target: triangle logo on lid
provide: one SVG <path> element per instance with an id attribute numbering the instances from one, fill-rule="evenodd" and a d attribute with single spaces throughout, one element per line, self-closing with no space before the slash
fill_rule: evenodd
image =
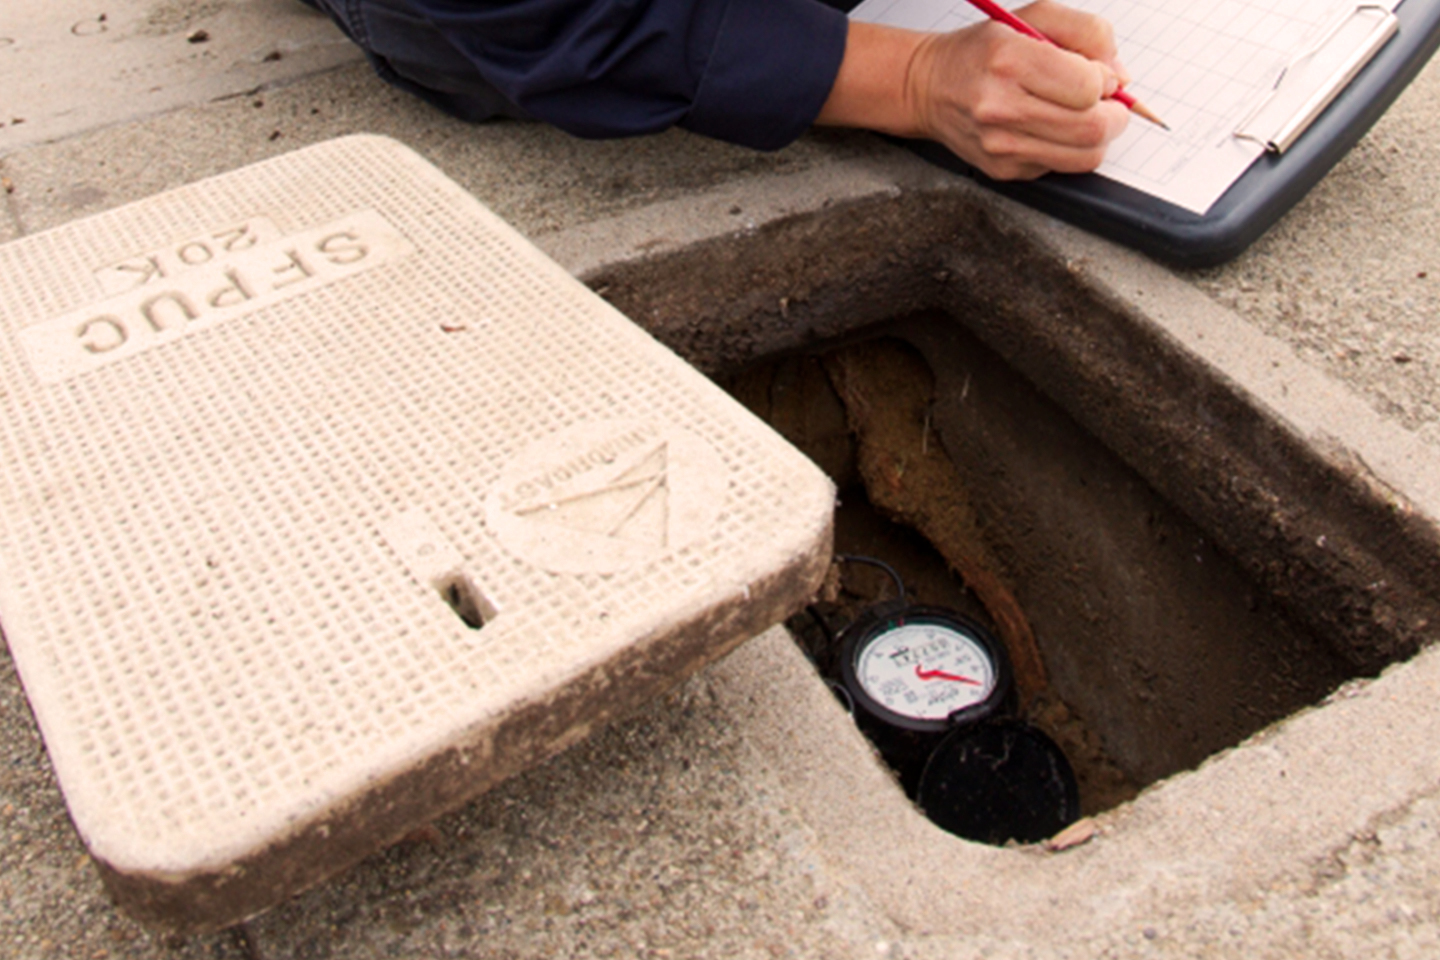
<path id="1" fill-rule="evenodd" d="M 667 548 L 669 537 L 670 504 L 668 443 L 662 441 L 658 445 L 642 450 L 596 484 L 588 484 L 538 504 L 517 509 L 516 515 L 540 523 L 654 547 Z"/>

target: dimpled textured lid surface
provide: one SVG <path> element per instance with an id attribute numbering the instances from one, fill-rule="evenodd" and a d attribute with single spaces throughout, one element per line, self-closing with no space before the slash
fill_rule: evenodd
<path id="1" fill-rule="evenodd" d="M 833 488 L 816 468 L 709 382 L 586 289 L 426 162 L 394 141 L 361 135 L 332 141 L 0 246 L 0 619 L 76 825 L 119 903 L 144 921 L 183 931 L 229 925 L 327 876 L 581 737 L 805 604 L 828 564 Z"/>

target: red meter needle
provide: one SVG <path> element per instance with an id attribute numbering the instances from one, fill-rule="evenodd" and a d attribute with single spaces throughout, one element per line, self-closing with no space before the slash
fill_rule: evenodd
<path id="1" fill-rule="evenodd" d="M 940 670 L 925 670 L 917 663 L 915 670 L 917 677 L 923 680 L 940 679 L 964 683 L 981 687 L 981 682 L 971 678 L 950 673 Z"/>

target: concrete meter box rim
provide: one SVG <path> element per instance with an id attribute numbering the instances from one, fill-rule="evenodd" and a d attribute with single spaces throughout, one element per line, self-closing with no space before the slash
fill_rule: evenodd
<path id="1" fill-rule="evenodd" d="M 394 141 L 360 135 L 332 141 L 0 246 L 0 619 L 75 823 L 121 907 L 154 924 L 186 932 L 230 925 L 329 875 L 567 745 L 799 608 L 815 591 L 829 558 L 833 487 L 814 466 L 717 388 L 576 281 L 437 170 Z"/>

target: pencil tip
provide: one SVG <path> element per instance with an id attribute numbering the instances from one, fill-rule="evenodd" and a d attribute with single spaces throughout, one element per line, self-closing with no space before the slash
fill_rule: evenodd
<path id="1" fill-rule="evenodd" d="M 1132 106 L 1132 110 L 1141 117 L 1167 131 L 1172 129 L 1154 113 L 1137 100 Z"/>

